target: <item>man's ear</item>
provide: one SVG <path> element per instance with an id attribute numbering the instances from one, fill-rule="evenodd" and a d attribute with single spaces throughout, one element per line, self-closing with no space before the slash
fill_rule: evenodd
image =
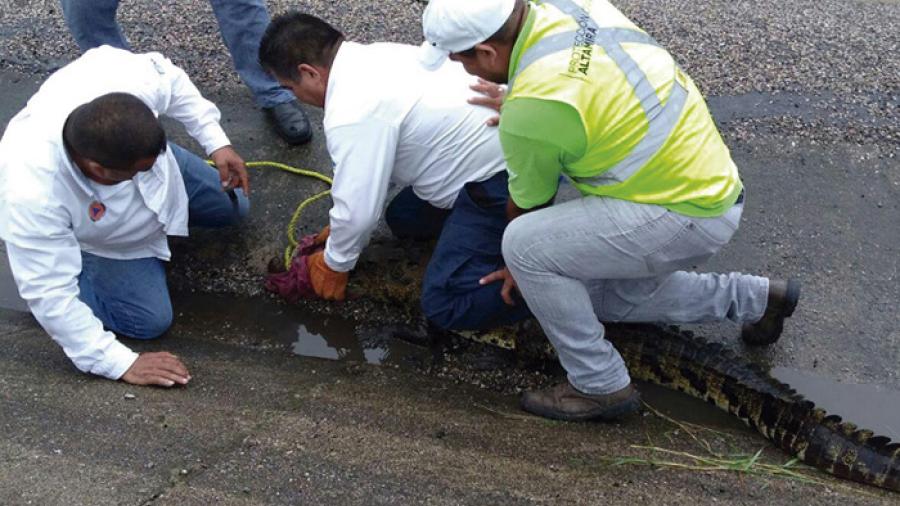
<path id="1" fill-rule="evenodd" d="M 496 61 L 498 56 L 498 52 L 496 48 L 491 44 L 487 43 L 480 43 L 475 46 L 474 49 L 478 57 L 484 61 L 490 62 L 492 63 Z"/>
<path id="2" fill-rule="evenodd" d="M 304 63 L 302 63 L 297 66 L 298 73 L 302 79 L 311 79 L 315 80 L 319 77 L 321 73 L 315 66 Z"/>

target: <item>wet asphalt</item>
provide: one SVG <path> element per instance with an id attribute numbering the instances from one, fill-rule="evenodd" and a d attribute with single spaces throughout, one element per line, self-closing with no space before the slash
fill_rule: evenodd
<path id="1" fill-rule="evenodd" d="M 0 423 L 11 437 L 0 445 L 0 457 L 11 464 L 0 471 L 0 503 L 55 504 L 73 496 L 83 503 L 289 503 L 299 501 L 330 503 L 504 503 L 628 501 L 665 502 L 658 488 L 674 503 L 728 501 L 748 503 L 866 502 L 855 492 L 765 481 L 746 484 L 734 477 L 584 468 L 585 455 L 618 455 L 646 437 L 662 437 L 670 429 L 648 421 L 622 426 L 563 427 L 499 416 L 485 421 L 481 403 L 505 414 L 516 413 L 513 398 L 388 368 L 354 367 L 293 358 L 251 328 L 218 329 L 215 322 L 188 322 L 161 344 L 189 357 L 203 381 L 182 392 L 135 389 L 78 375 L 42 331 L 22 315 L 4 313 L 0 333 L 6 351 L 0 364 Z M 803 300 L 779 344 L 766 350 L 744 350 L 732 324 L 698 326 L 699 335 L 731 345 L 754 361 L 848 383 L 866 383 L 900 391 L 900 329 L 894 316 L 900 301 L 900 30 L 900 3 L 895 1 L 817 2 L 645 1 L 616 2 L 624 11 L 667 47 L 703 90 L 747 186 L 747 206 L 737 236 L 705 269 L 800 278 L 804 284 Z M 119 15 L 123 28 L 136 50 L 160 50 L 186 69 L 204 93 L 220 105 L 225 129 L 246 160 L 270 159 L 330 173 L 317 110 L 310 110 L 317 135 L 311 145 L 290 148 L 275 138 L 232 69 L 207 3 L 196 1 L 123 2 Z M 254 212 L 246 227 L 223 232 L 199 232 L 175 245 L 170 280 L 173 290 L 186 296 L 196 292 L 258 298 L 265 265 L 284 246 L 284 228 L 295 203 L 319 189 L 318 184 L 274 171 L 254 172 Z M 4 126 L 46 75 L 78 56 L 54 1 L 24 2 L 1 0 L 0 5 L 0 119 Z M 403 1 L 377 3 L 357 2 L 268 2 L 273 13 L 299 7 L 326 18 L 355 40 L 418 43 L 421 2 Z M 326 206 L 319 204 L 305 214 L 304 232 L 324 225 Z M 737 445 L 748 449 L 766 444 L 751 434 L 739 434 Z M 884 418 L 900 419 L 900 406 L 884 406 Z M 190 146 L 192 142 L 175 126 L 172 137 Z M 542 453 L 531 446 L 538 440 L 552 449 Z M 125 402 L 124 393 L 136 393 L 138 402 Z M 524 487 L 516 472 L 534 483 Z"/>

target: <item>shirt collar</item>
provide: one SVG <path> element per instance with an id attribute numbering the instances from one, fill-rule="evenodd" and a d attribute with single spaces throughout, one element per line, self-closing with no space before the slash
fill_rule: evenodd
<path id="1" fill-rule="evenodd" d="M 334 91 L 341 81 L 334 76 L 341 73 L 344 61 L 349 58 L 347 53 L 352 50 L 352 46 L 356 46 L 357 44 L 343 39 L 334 57 L 329 72 L 329 74 L 326 91 L 325 102 L 325 113 L 327 114 L 331 97 L 334 96 Z"/>
<path id="2" fill-rule="evenodd" d="M 535 4 L 529 1 L 528 6 L 528 14 L 511 52 L 508 73 L 508 82 L 512 81 L 517 69 L 523 51 L 523 47 L 530 34 L 533 27 L 536 16 Z"/>
<path id="3" fill-rule="evenodd" d="M 59 154 L 58 158 L 63 165 L 65 170 L 69 172 L 76 183 L 84 193 L 93 196 L 95 192 L 88 182 L 87 178 L 71 157 L 67 149 L 66 149 L 61 127 L 56 144 L 57 144 L 59 150 Z"/>

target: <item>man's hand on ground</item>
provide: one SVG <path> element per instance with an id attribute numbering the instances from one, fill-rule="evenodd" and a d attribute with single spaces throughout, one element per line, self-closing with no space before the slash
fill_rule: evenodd
<path id="1" fill-rule="evenodd" d="M 504 267 L 480 279 L 479 284 L 482 285 L 486 285 L 501 280 L 503 281 L 503 285 L 501 289 L 501 296 L 506 304 L 511 305 L 511 306 L 516 304 L 513 295 L 513 290 L 518 290 L 517 285 L 513 277 L 506 267 Z"/>
<path id="2" fill-rule="evenodd" d="M 481 94 L 481 96 L 472 97 L 468 101 L 470 104 L 483 106 L 491 109 L 499 113 L 506 94 L 506 87 L 479 77 L 478 83 L 470 86 L 471 89 Z M 495 115 L 487 120 L 487 125 L 492 126 L 498 126 L 500 117 Z"/>
<path id="3" fill-rule="evenodd" d="M 239 187 L 243 189 L 245 195 L 249 197 L 249 178 L 244 161 L 231 146 L 224 146 L 211 153 L 210 156 L 220 174 L 220 178 L 224 190 L 231 190 Z"/>
<path id="4" fill-rule="evenodd" d="M 316 295 L 326 300 L 343 301 L 346 296 L 346 289 L 349 277 L 349 272 L 338 272 L 331 269 L 326 263 L 324 257 L 324 251 L 319 251 L 307 257 L 307 266 L 309 270 L 311 283 Z"/>
<path id="5" fill-rule="evenodd" d="M 177 384 L 186 385 L 191 378 L 187 369 L 178 357 L 167 352 L 140 353 L 137 359 L 121 378 L 124 382 L 136 385 L 155 385 L 167 387 L 171 387 Z"/>

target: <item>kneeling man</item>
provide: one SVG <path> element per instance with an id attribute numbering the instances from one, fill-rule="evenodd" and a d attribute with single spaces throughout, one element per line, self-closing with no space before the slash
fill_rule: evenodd
<path id="1" fill-rule="evenodd" d="M 118 340 L 115 334 L 140 339 L 155 339 L 169 328 L 173 315 L 162 262 L 170 260 L 167 235 L 187 236 L 189 224 L 215 227 L 235 224 L 248 212 L 246 168 L 219 124 L 219 110 L 199 93 L 184 72 L 158 53 L 136 54 L 105 46 L 92 50 L 52 75 L 10 122 L 0 142 L 0 237 L 5 241 L 14 278 L 33 315 L 80 370 L 133 384 L 169 386 L 188 383 L 191 374 L 178 358 L 166 352 L 136 354 Z M 217 164 L 219 174 L 201 159 L 167 140 L 157 116 L 163 113 L 180 121 Z"/>
<path id="2" fill-rule="evenodd" d="M 479 284 L 480 277 L 502 267 L 501 240 L 506 224 L 505 207 L 508 196 L 506 168 L 496 129 L 486 123 L 496 114 L 488 109 L 469 104 L 471 78 L 459 63 L 449 62 L 433 73 L 421 68 L 416 47 L 392 43 L 359 44 L 344 40 L 344 35 L 324 21 L 309 15 L 294 13 L 274 18 L 261 41 L 260 63 L 304 103 L 324 108 L 324 128 L 328 149 L 334 163 L 333 206 L 330 212 L 330 230 L 324 250 L 308 259 L 313 287 L 319 296 L 333 300 L 344 299 L 348 276 L 382 215 L 390 182 L 406 187 L 389 204 L 384 216 L 395 236 L 439 239 L 423 280 L 422 307 L 427 318 L 440 328 L 461 330 L 487 328 L 524 319 L 529 313 L 525 305 L 507 306 L 500 297 L 500 286 Z"/>

